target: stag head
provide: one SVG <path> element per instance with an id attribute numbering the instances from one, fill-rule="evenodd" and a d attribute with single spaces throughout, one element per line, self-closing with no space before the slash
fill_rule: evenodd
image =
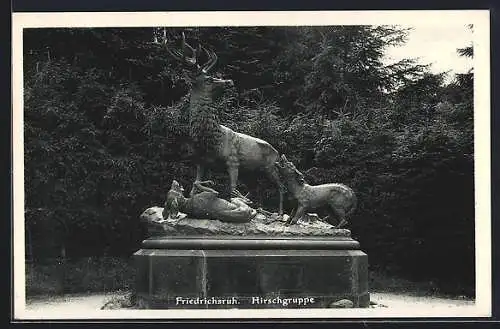
<path id="1" fill-rule="evenodd" d="M 184 32 L 182 32 L 181 47 L 178 49 L 169 45 L 169 42 L 166 36 L 166 31 L 164 28 L 163 33 L 163 38 L 162 43 L 158 42 L 156 38 L 154 43 L 162 44 L 172 58 L 186 66 L 190 71 L 190 79 L 194 86 L 228 85 L 233 86 L 234 84 L 232 80 L 226 80 L 217 78 L 209 75 L 209 71 L 214 67 L 217 61 L 217 56 L 215 52 L 206 48 L 200 44 L 197 48 L 191 46 L 186 40 Z M 200 63 L 199 59 L 203 52 L 206 56 L 207 60 L 206 63 Z"/>

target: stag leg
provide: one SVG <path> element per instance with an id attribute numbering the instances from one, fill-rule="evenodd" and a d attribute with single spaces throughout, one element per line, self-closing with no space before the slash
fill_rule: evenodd
<path id="1" fill-rule="evenodd" d="M 230 196 L 233 197 L 239 197 L 242 195 L 237 191 L 238 173 L 238 166 L 234 165 L 228 165 L 228 172 L 230 180 Z"/>
<path id="2" fill-rule="evenodd" d="M 195 183 L 201 183 L 205 174 L 205 168 L 203 165 L 199 164 L 197 164 L 196 171 L 196 176 Z M 192 197 L 195 193 L 196 188 L 195 185 L 197 184 L 193 184 L 193 186 L 190 192 L 190 197 Z"/>
<path id="3" fill-rule="evenodd" d="M 305 213 L 305 209 L 304 207 L 299 205 L 297 209 L 297 211 L 294 216 L 289 219 L 286 224 L 287 226 L 290 225 L 297 223 L 297 221 L 303 217 Z"/>
<path id="4" fill-rule="evenodd" d="M 245 196 L 240 193 L 237 189 L 238 177 L 238 171 L 239 169 L 237 164 L 233 163 L 229 163 L 228 166 L 228 170 L 230 181 L 230 198 L 234 198 L 235 197 L 240 199 L 244 201 L 247 205 L 252 204 L 252 202 L 248 197 L 248 192 Z"/>
<path id="5" fill-rule="evenodd" d="M 285 191 L 284 190 L 284 186 L 281 184 L 280 183 L 279 190 L 279 216 L 283 216 L 283 199 Z"/>
<path id="6" fill-rule="evenodd" d="M 285 191 L 285 187 L 283 183 L 281 181 L 280 176 L 278 170 L 275 166 L 272 166 L 266 171 L 272 180 L 277 184 L 279 191 L 279 211 L 278 213 L 280 217 L 283 216 L 283 202 Z"/>

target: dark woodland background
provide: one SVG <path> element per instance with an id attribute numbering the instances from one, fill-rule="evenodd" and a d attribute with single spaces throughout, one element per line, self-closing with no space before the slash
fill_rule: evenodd
<path id="1" fill-rule="evenodd" d="M 372 272 L 423 282 L 440 292 L 474 296 L 473 73 L 455 75 L 451 82 L 409 58 L 388 66 L 381 60 L 388 45 L 403 44 L 408 31 L 398 27 L 337 26 L 332 27 L 305 27 L 199 28 L 183 29 L 192 44 L 202 43 L 217 51 L 219 59 L 214 71 L 222 77 L 233 79 L 236 85 L 225 92 L 215 104 L 220 122 L 234 129 L 266 140 L 295 163 L 311 184 L 342 182 L 352 187 L 358 195 L 359 207 L 351 219 L 352 234 L 368 254 Z M 133 268 L 128 261 L 145 236 L 138 216 L 149 206 L 162 205 L 173 178 L 189 189 L 195 173 L 186 142 L 188 138 L 187 97 L 189 90 L 187 72 L 158 45 L 152 42 L 157 30 L 150 28 L 94 29 L 24 29 L 24 110 L 26 257 L 28 264 L 28 293 L 128 288 Z M 240 174 L 240 190 L 266 209 L 277 210 L 278 194 L 274 184 L 257 173 Z M 221 190 L 228 179 L 224 171 L 211 173 Z M 456 56 L 473 56 L 472 48 L 465 43 Z M 40 282 L 48 282 L 57 274 L 57 288 L 44 289 Z M 168 29 L 169 36 L 178 35 L 182 29 Z M 289 212 L 294 204 L 287 199 L 286 208 Z"/>

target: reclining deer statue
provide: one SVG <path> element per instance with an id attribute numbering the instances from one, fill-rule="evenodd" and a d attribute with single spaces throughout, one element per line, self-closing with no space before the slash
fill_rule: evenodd
<path id="1" fill-rule="evenodd" d="M 208 50 L 201 45 L 195 49 L 187 43 L 183 32 L 181 50 L 169 47 L 164 29 L 163 44 L 170 56 L 190 69 L 191 90 L 189 103 L 190 125 L 190 136 L 196 161 L 196 176 L 195 183 L 203 182 L 206 167 L 218 162 L 226 166 L 229 175 L 231 196 L 245 199 L 248 203 L 252 203 L 237 190 L 239 168 L 264 171 L 277 185 L 279 190 L 279 215 L 283 215 L 283 196 L 286 188 L 281 182 L 279 173 L 275 164 L 279 157 L 278 151 L 264 140 L 234 131 L 227 127 L 218 123 L 216 114 L 212 104 L 215 93 L 226 86 L 233 86 L 233 81 L 220 79 L 209 75 L 208 73 L 218 61 L 215 52 Z M 200 53 L 204 53 L 208 59 L 204 65 L 200 65 L 199 60 Z M 195 193 L 192 189 L 191 194 Z"/>

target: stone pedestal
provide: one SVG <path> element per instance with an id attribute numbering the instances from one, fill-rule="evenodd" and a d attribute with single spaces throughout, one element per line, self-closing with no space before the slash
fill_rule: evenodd
<path id="1" fill-rule="evenodd" d="M 208 237 L 185 236 L 149 238 L 143 242 L 143 248 L 134 254 L 137 269 L 136 295 L 139 306 L 155 309 L 178 308 L 326 308 L 340 300 L 350 300 L 339 304 L 355 307 L 369 307 L 368 278 L 368 259 L 366 254 L 359 249 L 359 243 L 348 237 L 285 237 L 281 238 L 212 236 Z"/>

